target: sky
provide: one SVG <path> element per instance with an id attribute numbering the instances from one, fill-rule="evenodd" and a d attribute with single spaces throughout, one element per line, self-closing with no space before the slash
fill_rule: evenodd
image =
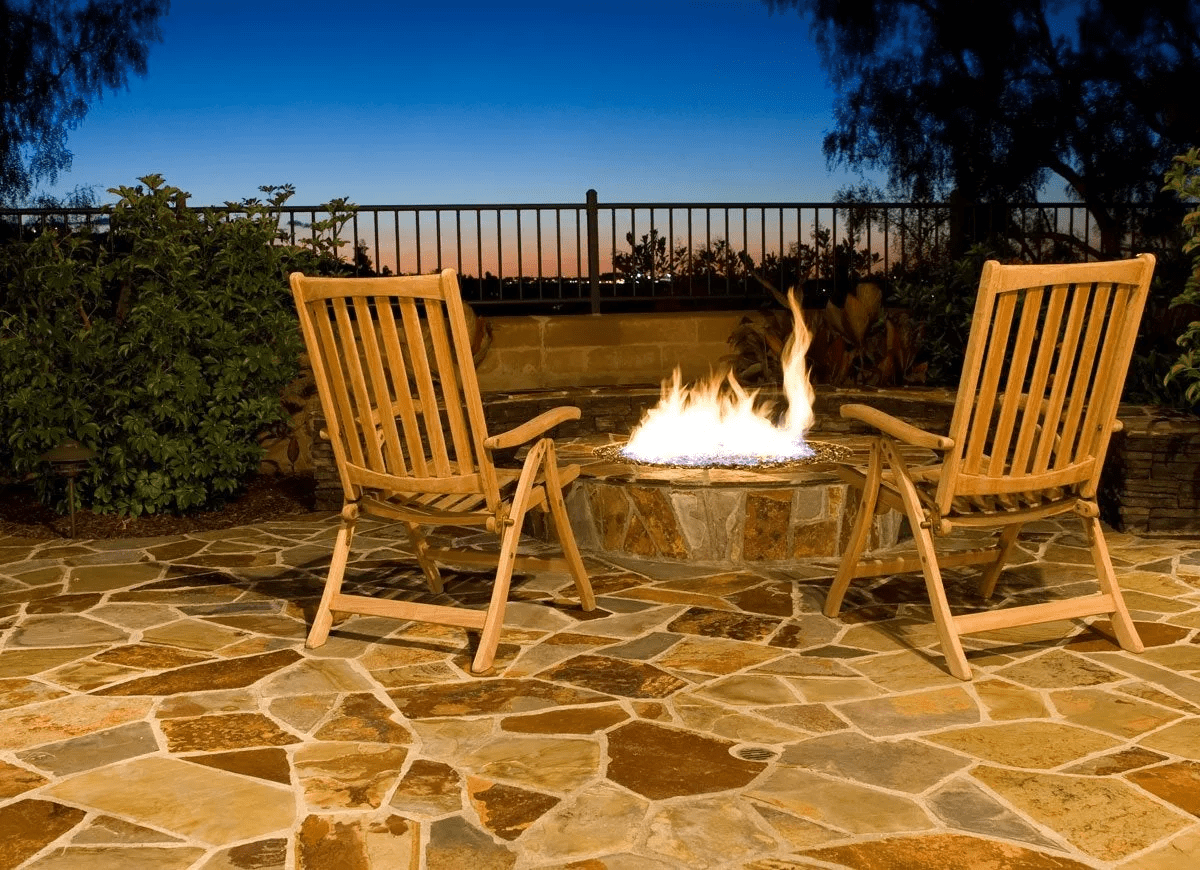
<path id="1" fill-rule="evenodd" d="M 75 159 L 50 192 L 92 185 L 101 203 L 114 200 L 105 190 L 155 172 L 191 194 L 194 205 L 217 204 L 258 195 L 259 185 L 292 183 L 294 205 L 316 205 L 341 196 L 361 205 L 416 204 L 577 203 L 594 187 L 601 202 L 826 202 L 858 176 L 828 170 L 820 142 L 833 123 L 833 97 L 804 20 L 792 10 L 771 12 L 762 0 L 579 0 L 513 2 L 378 0 L 172 0 L 161 42 L 152 46 L 147 76 L 132 78 L 128 90 L 106 93 L 67 140 Z"/>

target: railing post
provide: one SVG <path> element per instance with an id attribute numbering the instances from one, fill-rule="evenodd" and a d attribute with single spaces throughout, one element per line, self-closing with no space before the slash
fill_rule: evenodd
<path id="1" fill-rule="evenodd" d="M 596 314 L 600 313 L 599 256 L 598 205 L 597 193 L 596 189 L 589 189 L 586 193 L 588 271 L 591 305 L 591 313 Z"/>

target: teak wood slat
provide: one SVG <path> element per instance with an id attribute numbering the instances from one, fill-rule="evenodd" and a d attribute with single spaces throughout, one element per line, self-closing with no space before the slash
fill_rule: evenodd
<path id="1" fill-rule="evenodd" d="M 1039 345 L 1027 396 L 1045 396 L 1050 374 L 1053 367 L 1067 294 L 1058 288 L 1052 288 L 1045 320 L 1042 326 L 1043 338 Z M 1017 474 L 1030 474 L 1032 470 L 1033 455 L 1039 443 L 1037 437 L 1039 433 L 1047 431 L 1040 423 L 1045 410 L 1043 406 L 1032 413 L 1026 412 L 1022 418 L 1011 468 Z"/>
<path id="2" fill-rule="evenodd" d="M 342 485 L 345 503 L 323 592 L 306 644 L 317 648 L 328 639 L 334 611 L 437 623 L 476 630 L 480 634 L 471 670 L 483 674 L 492 668 L 514 569 L 563 570 L 571 575 L 585 610 L 595 609 L 594 596 L 568 520 L 562 487 L 577 477 L 578 466 L 559 467 L 553 440 L 545 434 L 557 423 L 580 418 L 578 408 L 556 408 L 511 431 L 491 436 L 487 431 L 456 274 L 448 269 L 436 275 L 374 278 L 317 278 L 293 272 L 290 281 Z M 357 522 L 361 512 L 399 522 L 431 591 L 440 598 L 432 603 L 379 598 L 342 591 Z M 487 610 L 470 609 L 444 593 L 439 563 L 495 566 Z M 551 560 L 520 556 L 517 551 L 525 515 L 531 510 L 547 511 L 562 547 L 562 558 Z M 427 529 L 439 526 L 482 527 L 496 536 L 499 552 L 431 547 L 426 538 Z M 521 468 L 496 468 L 492 456 L 493 449 L 529 445 Z"/>
<path id="3" fill-rule="evenodd" d="M 825 614 L 836 617 L 852 580 L 921 570 L 938 634 L 951 673 L 966 681 L 972 675 L 960 638 L 964 634 L 1109 613 L 1119 645 L 1134 652 L 1143 650 L 1109 559 L 1095 497 L 1111 434 L 1120 429 L 1117 410 L 1155 264 L 1153 255 L 1113 262 L 1057 265 L 1003 265 L 990 260 L 983 269 L 954 412 L 947 437 L 926 432 L 861 405 L 843 405 L 842 416 L 867 422 L 878 428 L 865 469 L 842 468 L 842 476 L 863 494 L 841 563 L 826 601 Z M 989 599 L 1024 524 L 1070 513 L 1081 520 L 1097 574 L 1099 593 L 1044 603 L 954 615 L 944 589 L 940 569 L 953 565 L 982 564 L 981 593 Z M 916 556 L 863 559 L 873 514 L 882 508 L 903 510 L 914 533 Z M 940 552 L 934 541 L 957 527 L 997 530 L 995 546 L 982 550 Z M 901 454 L 901 445 L 931 447 L 942 453 L 940 464 L 910 469 Z"/>
<path id="4" fill-rule="evenodd" d="M 1017 422 L 1017 416 L 1022 404 L 1023 391 L 1014 386 L 1023 383 L 1037 324 L 1041 301 L 1042 291 L 1035 289 L 1029 292 L 1023 301 L 1020 324 L 1011 356 L 1011 366 L 1006 375 L 1006 387 L 1000 400 L 999 413 L 990 447 L 990 460 L 986 474 L 993 478 L 1002 473 L 1006 466 L 1016 469 L 1016 462 L 1009 463 L 1009 456 L 1012 434 Z"/>
<path id="5" fill-rule="evenodd" d="M 403 441 L 401 448 L 401 460 L 394 472 L 403 475 L 405 466 L 404 458 L 406 452 L 411 473 L 418 477 L 427 477 L 428 473 L 424 458 L 424 449 L 419 427 L 417 411 L 411 391 L 407 365 L 404 359 L 400 337 L 390 297 L 375 297 L 376 315 L 379 321 L 390 377 L 395 398 L 391 406 L 393 421 L 400 420 L 402 425 Z M 390 416 L 382 411 L 380 416 Z"/>

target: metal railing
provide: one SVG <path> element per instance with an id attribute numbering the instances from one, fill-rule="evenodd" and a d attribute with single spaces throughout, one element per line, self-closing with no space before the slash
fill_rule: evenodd
<path id="1" fill-rule="evenodd" d="M 601 203 L 592 189 L 582 203 L 561 203 L 356 206 L 341 233 L 347 240 L 341 253 L 359 274 L 414 274 L 451 266 L 459 272 L 465 299 L 491 313 L 574 313 L 622 310 L 753 308 L 769 298 L 760 278 L 781 289 L 802 285 L 834 288 L 856 276 L 896 274 L 997 231 L 1018 242 L 1027 258 L 1096 258 L 1113 251 L 1114 226 L 1118 252 L 1163 248 L 1179 225 L 1182 207 L 1137 204 L 1117 208 L 1106 231 L 1080 203 L 1055 203 L 957 207 L 939 203 Z M 21 231 L 54 223 L 103 231 L 109 221 L 104 209 L 0 209 L 0 222 Z M 317 226 L 331 217 L 326 206 L 285 206 L 280 209 L 281 234 L 292 244 L 318 236 Z"/>

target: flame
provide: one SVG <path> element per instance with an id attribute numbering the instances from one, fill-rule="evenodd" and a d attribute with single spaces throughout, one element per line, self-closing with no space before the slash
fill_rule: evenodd
<path id="1" fill-rule="evenodd" d="M 694 386 L 683 387 L 680 369 L 676 368 L 670 381 L 664 381 L 660 402 L 646 413 L 621 452 L 624 457 L 643 463 L 694 466 L 725 465 L 749 465 L 805 459 L 814 454 L 803 437 L 814 421 L 812 406 L 815 394 L 807 374 L 805 355 L 811 340 L 793 291 L 789 291 L 788 302 L 793 318 L 793 332 L 782 352 L 783 386 L 789 406 L 778 427 L 770 421 L 769 409 L 757 403 L 758 390 L 747 391 L 732 373 L 714 375 Z"/>

